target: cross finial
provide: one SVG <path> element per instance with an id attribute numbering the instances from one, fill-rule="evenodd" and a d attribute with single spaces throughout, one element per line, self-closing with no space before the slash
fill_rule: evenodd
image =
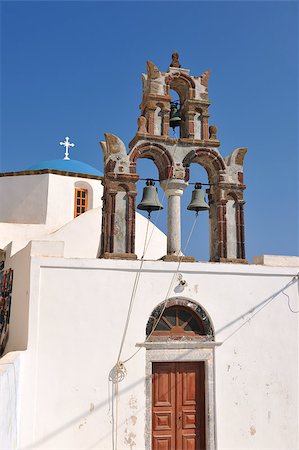
<path id="1" fill-rule="evenodd" d="M 65 147 L 65 151 L 64 160 L 68 160 L 70 159 L 69 156 L 69 150 L 68 152 L 69 147 L 74 147 L 75 145 L 74 143 L 70 143 L 69 141 L 69 137 L 65 137 L 65 141 L 64 142 L 60 142 L 60 145 L 63 145 Z"/>

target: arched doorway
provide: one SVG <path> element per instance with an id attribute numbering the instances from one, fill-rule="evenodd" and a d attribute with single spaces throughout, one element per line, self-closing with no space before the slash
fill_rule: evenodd
<path id="1" fill-rule="evenodd" d="M 213 387 L 214 379 L 214 350 L 215 344 L 213 327 L 207 312 L 197 303 L 187 298 L 177 297 L 163 302 L 154 309 L 148 321 L 146 329 L 147 339 L 144 345 L 147 349 L 146 354 L 147 429 L 146 450 L 157 450 L 161 448 L 168 450 L 216 450 L 215 434 L 214 391 Z"/>

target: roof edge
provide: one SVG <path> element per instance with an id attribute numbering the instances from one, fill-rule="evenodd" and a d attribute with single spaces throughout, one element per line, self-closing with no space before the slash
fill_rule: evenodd
<path id="1" fill-rule="evenodd" d="M 64 176 L 68 176 L 80 178 L 85 178 L 101 180 L 103 179 L 103 176 L 99 176 L 90 174 L 85 174 L 76 172 L 59 170 L 55 169 L 39 169 L 35 170 L 29 170 L 14 172 L 0 172 L 0 177 L 17 176 L 28 175 L 51 174 L 55 174 Z"/>

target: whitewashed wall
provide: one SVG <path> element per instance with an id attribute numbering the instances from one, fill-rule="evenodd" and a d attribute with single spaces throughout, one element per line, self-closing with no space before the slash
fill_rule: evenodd
<path id="1" fill-rule="evenodd" d="M 30 283 L 29 334 L 28 346 L 22 367 L 21 449 L 88 449 L 111 450 L 111 405 L 108 394 L 110 371 L 116 361 L 134 281 L 140 261 L 122 261 L 51 258 L 32 257 Z M 287 296 L 281 293 L 237 332 L 231 336 L 257 308 L 265 305 L 265 301 L 284 287 L 297 272 L 295 268 L 288 268 L 200 263 L 182 263 L 180 270 L 189 286 L 179 295 L 174 288 L 169 296 L 183 296 L 198 302 L 206 309 L 212 319 L 216 332 L 216 340 L 224 343 L 215 350 L 218 450 L 260 449 L 292 450 L 298 447 L 297 425 L 298 421 L 298 316 L 289 310 Z M 145 418 L 145 349 L 126 363 L 127 376 L 119 385 L 119 412 L 118 449 L 144 450 Z M 176 264 L 157 261 L 144 263 L 122 359 L 126 361 L 134 352 L 136 343 L 144 340 L 146 323 L 153 308 L 165 298 Z M 293 308 L 298 309 L 298 287 L 294 284 L 285 291 Z M 35 255 L 42 254 L 36 243 Z"/>
<path id="2" fill-rule="evenodd" d="M 65 225 L 55 232 L 43 238 L 47 240 L 63 241 L 65 243 L 64 250 L 64 256 L 68 258 L 96 258 L 100 252 L 101 225 L 102 213 L 101 208 L 96 208 L 88 211 Z M 149 224 L 148 237 L 152 234 L 153 238 L 150 242 L 146 252 L 146 258 L 155 260 L 160 258 L 166 254 L 167 238 L 165 234 L 151 223 Z M 135 249 L 139 259 L 142 255 L 144 246 L 144 237 L 146 233 L 147 224 L 148 220 L 138 212 L 136 215 L 136 234 Z"/>
<path id="3" fill-rule="evenodd" d="M 36 224 L 41 224 L 46 222 L 47 210 L 47 204 L 49 177 L 49 174 L 42 174 L 38 175 L 31 175 L 9 176 L 0 178 L 0 191 L 1 195 L 0 210 L 0 222 L 13 223 Z"/>
<path id="4" fill-rule="evenodd" d="M 101 184 L 101 180 L 94 179 L 70 177 L 53 174 L 49 174 L 49 189 L 47 215 L 47 223 L 55 224 L 57 227 L 65 224 L 74 218 L 74 197 L 75 187 L 85 188 L 88 189 L 89 195 L 89 201 L 88 208 L 91 209 L 96 208 L 101 206 L 102 202 L 101 198 L 103 194 L 103 188 Z"/>
<path id="5" fill-rule="evenodd" d="M 10 176 L 0 177 L 0 190 L 1 194 L 0 211 L 0 222 L 8 223 L 29 224 L 44 224 L 57 228 L 74 219 L 74 197 L 75 187 L 83 187 L 89 189 L 89 209 L 100 207 L 103 188 L 101 184 L 101 180 L 78 177 L 73 177 L 48 173 L 48 174 Z"/>
<path id="6" fill-rule="evenodd" d="M 18 425 L 19 420 L 18 416 L 19 394 L 18 396 L 19 388 L 20 356 L 20 352 L 11 352 L 0 359 L 0 450 L 13 450 L 17 449 Z"/>

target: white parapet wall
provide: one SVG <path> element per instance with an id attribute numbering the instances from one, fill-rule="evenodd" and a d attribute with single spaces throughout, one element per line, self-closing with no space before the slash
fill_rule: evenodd
<path id="1" fill-rule="evenodd" d="M 18 447 L 18 431 L 19 413 L 18 409 L 19 405 L 19 386 L 20 360 L 21 356 L 20 352 L 10 352 L 0 359 L 0 450 L 16 450 Z"/>
<path id="2" fill-rule="evenodd" d="M 147 434 L 150 399 L 146 397 L 146 357 L 148 350 L 144 347 L 130 359 L 136 350 L 136 344 L 144 342 L 147 322 L 154 308 L 168 296 L 188 299 L 201 305 L 209 314 L 215 330 L 214 377 L 216 430 L 218 450 L 293 450 L 298 447 L 298 315 L 292 312 L 298 310 L 298 281 L 296 268 L 204 263 L 182 263 L 179 269 L 186 283 L 184 290 L 179 288 L 179 278 L 168 290 L 178 264 L 162 261 L 145 261 L 142 267 L 136 296 L 121 358 L 125 362 L 126 374 L 118 386 L 118 407 L 117 434 L 119 450 L 149 450 Z M 50 256 L 53 249 L 50 242 L 31 247 L 30 268 L 28 331 L 28 347 L 22 358 L 20 449 L 58 450 L 112 450 L 112 431 L 115 415 L 111 400 L 112 385 L 109 379 L 119 351 L 129 307 L 134 281 L 140 268 L 140 261 L 124 261 L 89 259 L 68 259 Z M 184 349 L 184 360 L 188 359 L 188 349 Z M 49 257 L 41 257 L 48 249 Z M 22 300 L 12 297 L 16 304 Z M 9 332 L 14 333 L 14 322 Z"/>
<path id="3" fill-rule="evenodd" d="M 299 268 L 299 257 L 297 256 L 293 256 L 273 255 L 263 255 L 259 256 L 254 256 L 253 259 L 253 264 L 269 266 L 276 267 L 295 267 Z"/>

